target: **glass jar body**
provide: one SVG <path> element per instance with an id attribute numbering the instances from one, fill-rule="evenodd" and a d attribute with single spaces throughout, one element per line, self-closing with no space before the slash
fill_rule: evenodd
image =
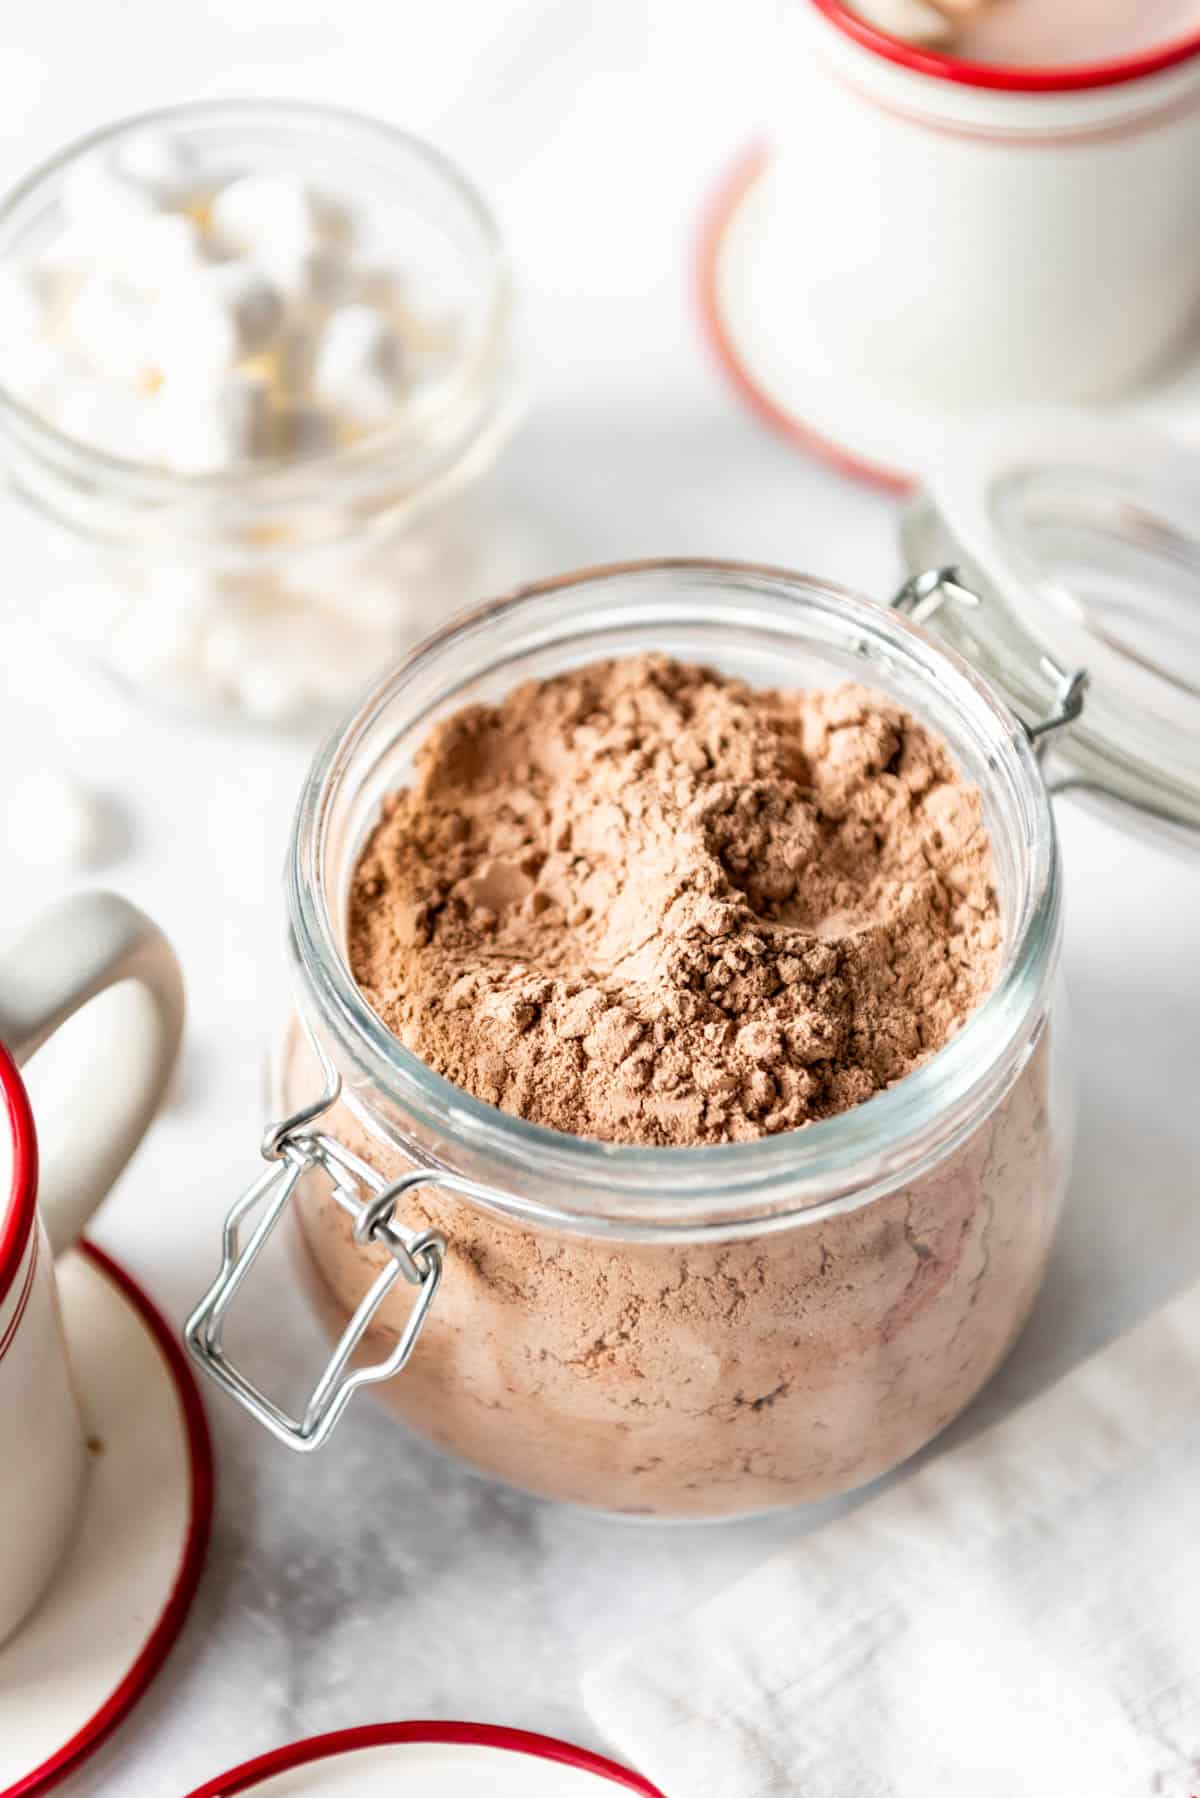
<path id="1" fill-rule="evenodd" d="M 1039 1289 L 1061 1202 L 1069 1153 L 1071 1111 L 1062 1030 L 1049 1022 L 1010 1090 L 941 1164 L 860 1209 L 817 1223 L 719 1241 L 624 1242 L 506 1218 L 454 1194 L 420 1190 L 405 1201 L 405 1224 L 440 1230 L 449 1245 L 442 1288 L 408 1369 L 378 1390 L 385 1403 L 418 1433 L 486 1475 L 541 1496 L 616 1513 L 662 1519 L 726 1518 L 824 1498 L 858 1487 L 917 1452 L 973 1399 L 1010 1348 Z M 386 1251 L 356 1243 L 350 1220 L 318 1180 L 302 1181 L 295 1212 L 305 1284 L 331 1334 L 338 1334 L 388 1260 Z M 324 1122 L 332 1134 L 392 1182 L 422 1164 L 341 1102 Z M 321 1078 L 300 1031 L 292 1030 L 279 1100 L 283 1113 L 307 1103 Z M 373 1357 L 391 1349 L 412 1303 L 412 1290 L 397 1286 L 384 1302 L 368 1343 Z"/>
<path id="2" fill-rule="evenodd" d="M 381 666 L 393 661 L 461 605 L 462 596 L 489 584 L 505 585 L 519 574 L 523 547 L 483 485 L 449 494 L 410 523 L 382 531 L 354 530 L 325 546 L 305 544 L 303 533 L 248 549 L 238 534 L 222 541 L 218 518 L 205 544 L 184 533 L 176 539 L 113 543 L 66 527 L 50 513 L 25 509 L 22 534 L 27 562 L 46 572 L 54 627 L 71 649 L 154 709 L 289 730 L 329 723 Z"/>
<path id="3" fill-rule="evenodd" d="M 868 1481 L 920 1448 L 970 1400 L 1013 1342 L 1041 1281 L 1063 1192 L 1071 1141 L 1071 1102 L 1059 997 L 1059 868 L 1049 803 L 1024 732 L 961 661 L 897 615 L 805 578 L 719 564 L 646 564 L 547 583 L 468 616 L 415 651 L 317 758 L 301 800 L 287 877 L 298 1014 L 277 1079 L 277 1116 L 301 1112 L 336 1073 L 341 1095 L 320 1126 L 389 1183 L 419 1170 L 475 1183 L 470 1197 L 427 1183 L 404 1191 L 394 1222 L 446 1237 L 445 1274 L 410 1362 L 380 1393 L 417 1431 L 485 1473 L 541 1495 L 608 1511 L 665 1518 L 726 1517 L 825 1497 Z M 995 991 L 955 1037 L 913 1073 L 867 1103 L 793 1133 L 711 1148 L 655 1150 L 603 1144 L 538 1128 L 484 1104 L 434 1074 L 389 1033 L 358 992 L 344 955 L 346 897 L 358 852 L 383 796 L 410 777 L 413 756 L 437 716 L 596 657 L 649 650 L 708 662 L 764 686 L 815 686 L 850 676 L 893 695 L 944 736 L 961 769 L 981 790 L 1007 947 Z M 358 1240 L 322 1178 L 307 1175 L 297 1194 L 300 1261 L 322 1314 L 339 1331 L 385 1264 L 386 1250 Z M 413 1296 L 397 1284 L 375 1314 L 368 1360 L 393 1347 Z"/>

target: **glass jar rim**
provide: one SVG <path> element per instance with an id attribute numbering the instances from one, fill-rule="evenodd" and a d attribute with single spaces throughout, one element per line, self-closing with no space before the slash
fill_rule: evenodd
<path id="1" fill-rule="evenodd" d="M 231 98 L 180 103 L 122 116 L 61 146 L 0 195 L 0 239 L 24 209 L 73 162 L 139 130 L 197 126 L 263 128 L 272 125 L 333 131 L 410 157 L 419 162 L 469 216 L 486 250 L 487 317 L 478 352 L 444 386 L 437 413 L 448 416 L 486 364 L 496 363 L 502 384 L 509 372 L 506 339 L 514 302 L 514 288 L 505 243 L 495 216 L 481 192 L 452 159 L 419 136 L 364 112 L 306 100 Z M 299 460 L 275 457 L 231 471 L 189 473 L 132 460 L 68 434 L 0 381 L 0 418 L 9 417 L 33 445 L 125 486 L 131 498 L 150 505 L 181 499 L 257 501 L 278 504 L 295 497 L 293 489 L 369 471 L 407 439 L 403 415 L 354 443 Z"/>
<path id="2" fill-rule="evenodd" d="M 639 1226 L 692 1229 L 720 1190 L 727 1220 L 758 1218 L 763 1229 L 855 1210 L 927 1168 L 960 1142 L 1019 1070 L 1020 1050 L 1033 1044 L 1055 970 L 1061 927 L 1061 882 L 1058 843 L 1050 802 L 1030 740 L 1001 699 L 957 652 L 894 611 L 830 583 L 773 566 L 698 558 L 661 558 L 595 566 L 539 581 L 459 614 L 380 679 L 318 751 L 300 794 L 285 871 L 285 899 L 302 1015 L 330 1033 L 372 1083 L 445 1134 L 511 1169 L 533 1168 L 564 1186 L 555 1221 L 616 1219 Z M 647 585 L 663 578 L 704 580 L 747 597 L 760 590 L 786 602 L 824 609 L 848 635 L 867 633 L 926 678 L 973 728 L 993 770 L 1007 778 L 1025 811 L 1019 846 L 1023 878 L 1020 907 L 997 980 L 987 997 L 950 1041 L 895 1085 L 844 1112 L 792 1131 L 724 1145 L 658 1148 L 569 1135 L 503 1112 L 439 1075 L 397 1039 L 364 999 L 344 953 L 328 896 L 328 837 L 332 806 L 370 729 L 424 667 L 542 601 L 580 591 L 593 598 L 608 583 Z M 523 1214 L 547 1217 L 545 1206 L 497 1192 Z M 483 660 L 471 676 L 498 665 Z"/>

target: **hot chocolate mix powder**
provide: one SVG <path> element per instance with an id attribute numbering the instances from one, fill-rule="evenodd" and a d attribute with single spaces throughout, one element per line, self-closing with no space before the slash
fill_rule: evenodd
<path id="1" fill-rule="evenodd" d="M 979 793 L 958 774 L 941 742 L 885 696 L 851 685 L 815 692 L 759 691 L 705 668 L 647 656 L 598 664 L 518 688 L 499 706 L 471 706 L 442 721 L 420 751 L 414 785 L 391 795 L 353 878 L 349 934 L 351 966 L 368 999 L 391 1029 L 427 1064 L 487 1102 L 554 1129 L 630 1144 L 691 1145 L 760 1137 L 847 1109 L 901 1078 L 949 1039 L 993 982 L 1001 938 Z"/>
<path id="2" fill-rule="evenodd" d="M 584 668 L 445 719 L 423 747 L 412 786 L 390 798 L 353 877 L 349 947 L 354 972 L 384 1020 L 428 1063 L 484 1100 L 561 1130 L 639 1144 L 717 1143 L 791 1129 L 864 1100 L 938 1049 L 969 1014 L 997 972 L 999 927 L 980 801 L 936 739 L 885 697 L 854 687 L 816 693 L 761 693 L 707 670 L 646 657 Z M 430 1182 L 404 1192 L 403 1223 L 446 1238 L 446 1272 L 410 1363 L 380 1393 L 417 1431 L 493 1476 L 562 1500 L 655 1516 L 718 1516 L 825 1497 L 874 1477 L 927 1442 L 976 1392 L 1012 1341 L 1041 1280 L 1063 1183 L 1063 1148 L 1047 1037 L 1031 1032 L 1027 1055 L 952 1147 L 860 1205 L 732 1239 L 681 1228 L 650 1242 L 532 1222 Z M 324 1181 L 304 1180 L 298 1202 L 313 1293 L 336 1333 L 389 1261 L 385 1244 L 363 1245 Z M 391 1182 L 440 1157 L 477 1180 L 492 1178 L 487 1159 L 410 1119 L 416 1159 L 359 1087 L 332 1107 L 326 1127 Z M 371 1346 L 388 1354 L 410 1317 L 412 1290 L 397 1281 L 378 1311 Z M 320 1075 L 296 1038 L 282 1109 L 306 1104 Z"/>

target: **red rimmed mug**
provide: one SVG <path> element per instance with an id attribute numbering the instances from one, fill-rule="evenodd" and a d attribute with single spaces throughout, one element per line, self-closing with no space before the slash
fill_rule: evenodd
<path id="1" fill-rule="evenodd" d="M 69 1543 L 85 1484 L 88 1453 L 59 1313 L 53 1258 L 71 1246 L 139 1143 L 159 1106 L 178 1051 L 183 1015 L 183 984 L 175 956 L 157 926 L 124 899 L 106 893 L 75 897 L 45 912 L 0 959 L 0 1642 L 17 1628 L 50 1582 Z M 131 998 L 122 1004 L 119 1039 L 105 1041 L 103 1063 L 90 1066 L 73 1099 L 71 1128 L 40 1157 L 29 1097 L 18 1069 L 70 1018 L 104 991 L 128 984 Z"/>
<path id="2" fill-rule="evenodd" d="M 974 64 L 896 41 L 857 17 L 847 0 L 794 0 L 784 14 L 791 37 L 760 204 L 761 259 L 750 275 L 780 295 L 765 325 L 779 336 L 770 360 L 789 366 L 788 342 L 820 344 L 822 355 L 892 405 L 957 412 L 1024 403 L 1071 403 L 1119 396 L 1193 341 L 1200 290 L 1200 236 L 1193 230 L 1195 189 L 1200 176 L 1200 30 L 1116 59 L 1041 69 Z M 845 420 L 804 413 L 824 434 L 847 436 Z"/>

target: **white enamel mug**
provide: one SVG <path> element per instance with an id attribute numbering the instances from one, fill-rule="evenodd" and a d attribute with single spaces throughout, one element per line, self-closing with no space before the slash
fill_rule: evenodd
<path id="1" fill-rule="evenodd" d="M 1200 307 L 1200 234 L 1194 224 L 1200 175 L 1200 31 L 1185 41 L 1103 65 L 1044 70 L 983 68 L 899 43 L 855 18 L 844 0 L 789 0 L 790 51 L 785 89 L 772 125 L 773 157 L 762 202 L 771 264 L 756 277 L 779 287 L 779 333 L 791 332 L 898 403 L 970 410 L 987 405 L 1108 398 L 1122 393 L 1186 339 Z M 814 428 L 837 434 L 836 421 L 805 414 Z"/>
<path id="2" fill-rule="evenodd" d="M 71 1246 L 129 1158 L 156 1112 L 176 1057 L 183 1019 L 183 988 L 177 961 L 161 932 L 136 908 L 113 894 L 92 894 L 70 899 L 43 914 L 0 959 L 0 1642 L 16 1629 L 48 1585 L 66 1550 L 84 1489 L 89 1455 L 59 1317 L 53 1258 Z M 102 992 L 128 985 L 120 1010 L 121 1025 L 73 1097 L 71 1131 L 39 1152 L 30 1101 L 18 1069 L 73 1015 Z"/>

